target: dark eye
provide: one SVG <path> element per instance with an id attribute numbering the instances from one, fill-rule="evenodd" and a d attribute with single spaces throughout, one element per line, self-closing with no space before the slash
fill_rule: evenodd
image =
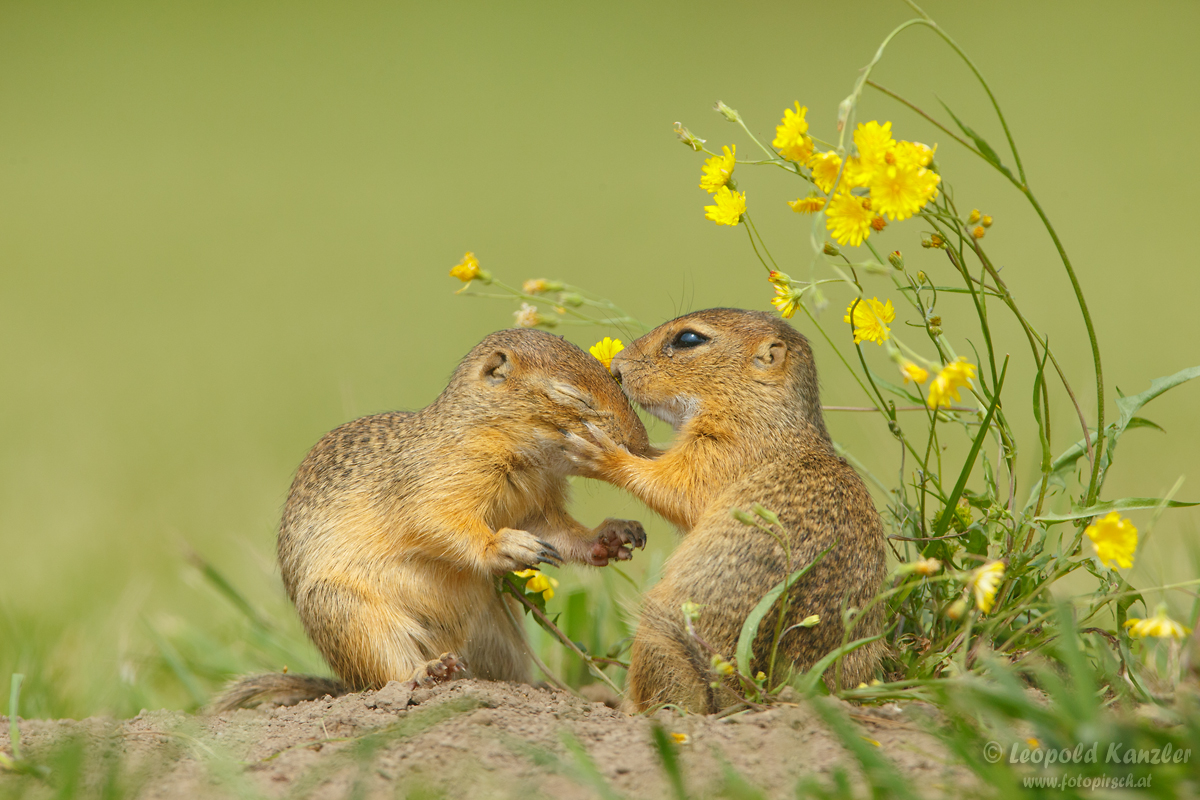
<path id="1" fill-rule="evenodd" d="M 708 342 L 709 338 L 701 334 L 691 330 L 685 330 L 678 334 L 673 342 L 674 347 L 683 349 L 695 347 Z"/>

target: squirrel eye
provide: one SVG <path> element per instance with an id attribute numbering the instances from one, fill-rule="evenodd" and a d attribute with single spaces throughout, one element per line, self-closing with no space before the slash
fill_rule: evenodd
<path id="1" fill-rule="evenodd" d="M 676 336 L 673 342 L 673 346 L 677 348 L 692 348 L 708 342 L 709 338 L 701 334 L 691 330 L 684 330 Z"/>

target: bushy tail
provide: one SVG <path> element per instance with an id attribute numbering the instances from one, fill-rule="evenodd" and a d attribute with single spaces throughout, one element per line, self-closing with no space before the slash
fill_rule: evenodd
<path id="1" fill-rule="evenodd" d="M 348 693 L 351 689 L 338 680 L 316 676 L 280 673 L 266 673 L 242 677 L 230 683 L 211 703 L 210 710 L 215 713 L 226 712 L 241 708 L 251 708 L 267 702 L 287 706 L 308 700 L 318 699 L 327 695 L 337 697 Z"/>

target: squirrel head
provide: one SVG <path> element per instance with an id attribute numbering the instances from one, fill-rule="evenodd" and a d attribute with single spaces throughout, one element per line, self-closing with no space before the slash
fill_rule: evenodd
<path id="1" fill-rule="evenodd" d="M 821 411 L 817 376 L 811 348 L 806 338 L 784 321 L 764 312 L 718 308 L 694 312 L 671 320 L 633 342 L 613 359 L 610 369 L 620 382 L 626 394 L 648 411 L 679 429 L 692 420 L 720 420 L 722 428 L 752 426 L 787 427 L 812 426 L 821 437 L 828 440 Z"/>
<path id="2" fill-rule="evenodd" d="M 461 361 L 439 401 L 454 414 L 469 414 L 478 422 L 498 427 L 536 444 L 561 441 L 561 430 L 584 434 L 586 422 L 597 425 L 633 453 L 643 454 L 651 451 L 644 426 L 614 380 L 597 359 L 561 337 L 542 330 L 519 328 L 491 333 Z"/>

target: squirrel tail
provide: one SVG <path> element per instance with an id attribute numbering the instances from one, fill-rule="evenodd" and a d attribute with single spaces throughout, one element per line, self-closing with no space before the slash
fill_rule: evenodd
<path id="1" fill-rule="evenodd" d="M 284 673 L 267 673 L 245 676 L 232 682 L 211 702 L 210 709 L 214 714 L 242 708 L 251 708 L 266 702 L 287 706 L 308 700 L 318 699 L 327 695 L 337 697 L 348 693 L 352 690 L 338 680 L 310 675 L 295 675 Z"/>

